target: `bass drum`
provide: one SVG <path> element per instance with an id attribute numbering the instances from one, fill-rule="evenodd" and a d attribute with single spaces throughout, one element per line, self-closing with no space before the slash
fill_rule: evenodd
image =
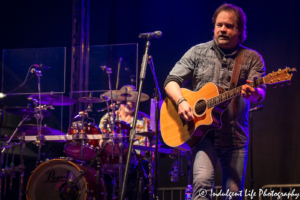
<path id="1" fill-rule="evenodd" d="M 54 159 L 43 163 L 36 168 L 33 173 L 30 177 L 27 186 L 27 195 L 26 193 L 27 200 L 81 200 L 96 199 L 97 194 L 96 185 L 96 172 L 93 168 L 89 168 L 86 174 L 75 183 L 75 179 L 87 168 L 83 166 L 63 159 Z M 103 180 L 101 180 L 101 200 L 105 199 L 106 191 L 106 187 Z"/>

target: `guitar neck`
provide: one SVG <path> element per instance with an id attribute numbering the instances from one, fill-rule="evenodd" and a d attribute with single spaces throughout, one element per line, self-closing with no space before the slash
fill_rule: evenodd
<path id="1" fill-rule="evenodd" d="M 222 93 L 217 96 L 207 100 L 207 107 L 210 108 L 222 103 L 223 103 L 235 97 L 240 95 L 242 90 L 242 86 L 241 86 L 234 88 L 228 91 Z M 250 83 L 246 84 L 252 87 L 256 87 L 260 85 L 264 84 L 264 76 L 263 78 L 257 79 Z"/>

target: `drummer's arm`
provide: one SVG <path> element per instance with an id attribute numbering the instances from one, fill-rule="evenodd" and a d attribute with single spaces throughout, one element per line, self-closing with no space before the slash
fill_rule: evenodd
<path id="1" fill-rule="evenodd" d="M 101 119 L 99 125 L 99 127 L 102 133 L 104 130 L 104 120 L 105 122 L 108 118 L 108 113 L 106 113 Z M 100 139 L 99 141 L 99 145 L 101 148 L 103 141 L 103 139 Z"/>

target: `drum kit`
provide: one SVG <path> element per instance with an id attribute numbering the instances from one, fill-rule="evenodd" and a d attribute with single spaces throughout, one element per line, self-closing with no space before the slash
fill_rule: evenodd
<path id="1" fill-rule="evenodd" d="M 127 142 L 131 128 L 129 124 L 123 121 L 116 120 L 115 111 L 119 103 L 135 102 L 138 95 L 136 91 L 129 91 L 126 87 L 119 90 L 111 90 L 110 86 L 110 91 L 103 93 L 99 98 L 92 97 L 92 93 L 87 97 L 81 97 L 76 100 L 70 97 L 52 94 L 44 94 L 32 95 L 28 97 L 28 101 L 33 102 L 36 108 L 24 107 L 13 107 L 5 109 L 7 113 L 15 115 L 23 116 L 23 118 L 15 130 L 10 138 L 5 140 L 5 145 L 1 146 L 2 152 L 0 162 L 2 167 L 4 163 L 6 167 L 1 170 L 1 176 L 5 177 L 4 188 L 5 194 L 6 186 L 7 176 L 11 175 L 10 188 L 12 188 L 12 179 L 16 173 L 20 173 L 19 180 L 19 193 L 18 198 L 22 199 L 25 193 L 28 200 L 67 199 L 85 200 L 90 199 L 108 199 L 109 195 L 112 199 L 116 199 L 117 177 L 119 182 L 118 189 L 120 194 L 123 181 L 124 166 L 126 162 L 126 155 L 134 152 L 129 152 Z M 66 134 L 56 129 L 42 125 L 42 119 L 51 116 L 51 112 L 46 109 L 54 109 L 54 106 L 69 106 L 78 102 L 89 104 L 85 111 L 81 111 L 74 118 Z M 23 187 L 24 183 L 25 162 L 24 151 L 27 142 L 34 142 L 38 147 L 36 167 L 29 179 L 25 191 Z M 41 147 L 46 141 L 57 142 L 64 142 L 64 153 L 68 156 L 64 158 L 52 159 L 42 162 L 40 157 L 41 153 Z M 111 115 L 105 123 L 103 131 L 95 124 L 95 119 L 88 117 L 93 108 L 93 104 L 105 102 L 107 111 L 112 110 Z M 149 172 L 148 176 L 150 185 L 154 176 L 153 172 L 152 155 L 146 158 L 136 155 L 131 158 L 131 172 L 136 168 L 143 168 L 143 166 L 138 166 L 141 159 L 148 159 Z M 145 130 L 145 132 L 137 132 L 138 136 L 149 138 L 150 146 L 142 146 L 134 145 L 133 149 L 150 152 L 154 151 L 151 142 L 155 135 L 153 131 Z M 159 148 L 159 153 L 164 153 L 174 155 L 187 155 L 186 153 L 175 149 Z M 14 150 L 17 145 L 21 145 L 20 158 L 20 164 L 14 167 Z M 104 179 L 105 173 L 112 177 L 112 194 L 108 195 L 106 185 Z M 142 194 L 147 187 L 149 188 L 149 196 L 153 193 L 150 186 L 138 184 L 137 199 L 142 199 Z M 38 124 L 22 124 L 30 118 L 35 118 Z M 12 148 L 11 166 L 8 165 L 8 152 Z M 142 94 L 139 100 L 146 101 L 149 99 L 148 95 Z M 0 188 L 2 187 L 2 178 L 0 178 Z M 0 190 L 0 200 L 2 195 Z"/>

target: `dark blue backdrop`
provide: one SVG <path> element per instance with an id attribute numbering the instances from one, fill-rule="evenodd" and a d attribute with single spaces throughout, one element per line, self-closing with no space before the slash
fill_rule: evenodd
<path id="1" fill-rule="evenodd" d="M 102 1 L 90 0 L 90 45 L 133 43 L 139 43 L 139 67 L 144 50 L 145 41 L 138 38 L 139 33 L 148 32 L 159 30 L 163 32 L 163 38 L 151 40 L 150 53 L 153 57 L 161 90 L 165 79 L 171 69 L 184 53 L 192 46 L 212 39 L 212 24 L 211 19 L 214 11 L 224 1 L 183 1 L 179 0 L 167 1 L 142 1 L 138 0 L 126 1 Z M 299 155 L 300 149 L 299 145 L 300 139 L 299 131 L 300 125 L 300 97 L 299 93 L 300 77 L 296 72 L 290 86 L 279 87 L 275 89 L 268 87 L 266 99 L 263 103 L 265 109 L 254 114 L 253 154 L 254 160 L 253 166 L 255 183 L 254 187 L 258 188 L 266 184 L 275 184 L 298 183 L 300 179 L 300 160 Z M 48 0 L 41 1 L 33 0 L 24 1 L 13 0 L 0 3 L 2 10 L 0 14 L 1 25 L 0 38 L 0 49 L 43 47 L 67 47 L 67 73 L 70 74 L 70 66 L 72 14 L 72 1 Z M 287 66 L 299 68 L 300 64 L 300 21 L 299 12 L 300 4 L 296 1 L 227 1 L 243 8 L 248 20 L 247 25 L 248 37 L 244 45 L 258 51 L 264 58 L 268 73 Z M 186 185 L 186 179 L 182 178 L 180 183 L 170 183 L 166 174 L 171 168 L 163 167 L 161 171 L 161 186 L 182 186 Z M 152 96 L 154 85 L 149 67 L 147 70 L 146 83 L 142 91 Z M 149 113 L 149 103 L 141 103 L 142 111 Z M 250 188 L 249 183 L 249 169 L 247 175 L 247 183 L 246 188 Z M 169 159 L 165 158 L 160 163 L 164 164 L 169 163 Z M 217 177 L 217 184 L 220 184 L 220 173 Z M 70 78 L 67 83 L 69 87 Z"/>

